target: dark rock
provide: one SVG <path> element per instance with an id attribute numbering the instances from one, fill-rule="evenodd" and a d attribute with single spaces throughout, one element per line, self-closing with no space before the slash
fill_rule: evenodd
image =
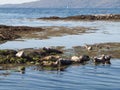
<path id="1" fill-rule="evenodd" d="M 37 18 L 40 19 L 53 20 L 120 20 L 120 14 L 107 14 L 109 15 L 105 14 L 100 14 L 96 15 L 81 15 L 73 16 L 63 17 L 59 17 L 55 16 L 53 17 L 49 17 Z"/>
<path id="2" fill-rule="evenodd" d="M 22 36 L 18 35 L 23 32 L 25 33 L 26 31 L 28 33 L 30 31 L 40 31 L 45 30 L 39 27 L 34 27 L 20 26 L 12 26 L 0 25 L 0 41 L 9 40 L 13 40 L 18 38 Z"/>

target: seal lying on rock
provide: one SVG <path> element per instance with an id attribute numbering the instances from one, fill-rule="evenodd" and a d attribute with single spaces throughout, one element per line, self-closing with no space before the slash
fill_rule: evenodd
<path id="1" fill-rule="evenodd" d="M 80 60 L 78 56 L 72 56 L 71 59 L 72 62 L 80 62 Z"/>
<path id="2" fill-rule="evenodd" d="M 106 55 L 102 55 L 100 58 L 94 57 L 94 63 L 98 63 L 107 64 L 111 64 L 110 60 L 111 58 L 112 57 L 108 55 L 104 56 Z"/>
<path id="3" fill-rule="evenodd" d="M 87 55 L 81 55 L 80 57 L 74 56 L 71 57 L 71 61 L 75 62 L 76 63 L 80 62 L 78 63 L 84 63 L 85 61 L 89 61 L 90 59 L 91 58 Z"/>
<path id="4" fill-rule="evenodd" d="M 111 64 L 110 59 L 113 58 L 109 55 L 105 56 L 105 63 L 107 64 Z"/>
<path id="5" fill-rule="evenodd" d="M 82 63 L 86 61 L 89 61 L 90 59 L 91 58 L 87 55 L 83 55 L 79 57 L 80 61 L 80 63 Z"/>
<path id="6" fill-rule="evenodd" d="M 89 45 L 85 44 L 85 48 L 89 51 L 93 49 L 92 46 L 87 46 Z"/>
<path id="7" fill-rule="evenodd" d="M 49 48 L 44 47 L 43 49 L 46 53 L 50 54 L 49 53 L 62 54 L 63 54 L 63 52 L 59 50 L 55 49 Z"/>
<path id="8" fill-rule="evenodd" d="M 24 51 L 22 50 L 23 51 L 19 51 L 16 53 L 16 57 L 23 57 L 24 55 Z"/>
<path id="9" fill-rule="evenodd" d="M 58 65 L 71 65 L 72 63 L 72 61 L 70 60 L 65 59 L 61 58 L 59 58 L 55 63 Z"/>

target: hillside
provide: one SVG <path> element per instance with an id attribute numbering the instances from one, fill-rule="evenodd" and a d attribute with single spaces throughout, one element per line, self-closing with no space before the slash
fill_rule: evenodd
<path id="1" fill-rule="evenodd" d="M 0 7 L 5 7 L 3 8 L 8 7 L 9 7 L 13 8 L 11 7 L 18 8 L 22 7 L 29 8 L 120 8 L 120 0 L 38 0 L 38 1 L 26 3 L 20 4 L 11 4 L 7 5 L 9 4 L 5 5 L 1 5 Z"/>

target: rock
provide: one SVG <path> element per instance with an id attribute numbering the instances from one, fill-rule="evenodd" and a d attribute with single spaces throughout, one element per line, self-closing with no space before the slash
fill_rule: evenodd
<path id="1" fill-rule="evenodd" d="M 25 72 L 25 68 L 26 67 L 23 66 L 19 67 L 19 73 L 20 71 L 23 75 Z"/>
<path id="2" fill-rule="evenodd" d="M 118 14 L 107 14 L 109 15 L 105 14 L 97 14 L 99 15 L 95 14 L 96 15 L 79 15 L 75 16 L 61 17 L 52 16 L 54 17 L 49 17 L 37 18 L 39 19 L 52 20 L 120 20 L 120 15 Z"/>
<path id="3" fill-rule="evenodd" d="M 23 66 L 21 67 L 19 67 L 20 72 L 21 71 L 25 71 L 25 67 Z"/>
<path id="4" fill-rule="evenodd" d="M 24 55 L 24 51 L 19 51 L 18 53 L 17 51 L 16 57 L 23 57 Z"/>
<path id="5" fill-rule="evenodd" d="M 34 27 L 20 26 L 12 26 L 0 25 L 0 41 L 13 40 L 18 38 L 21 37 L 21 33 L 29 33 L 31 31 L 41 31 L 45 30 L 39 27 Z"/>

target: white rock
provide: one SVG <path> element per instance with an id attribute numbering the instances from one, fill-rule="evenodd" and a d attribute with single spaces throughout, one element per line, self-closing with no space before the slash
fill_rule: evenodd
<path id="1" fill-rule="evenodd" d="M 18 57 L 22 57 L 24 55 L 24 51 L 20 51 L 15 55 Z"/>

